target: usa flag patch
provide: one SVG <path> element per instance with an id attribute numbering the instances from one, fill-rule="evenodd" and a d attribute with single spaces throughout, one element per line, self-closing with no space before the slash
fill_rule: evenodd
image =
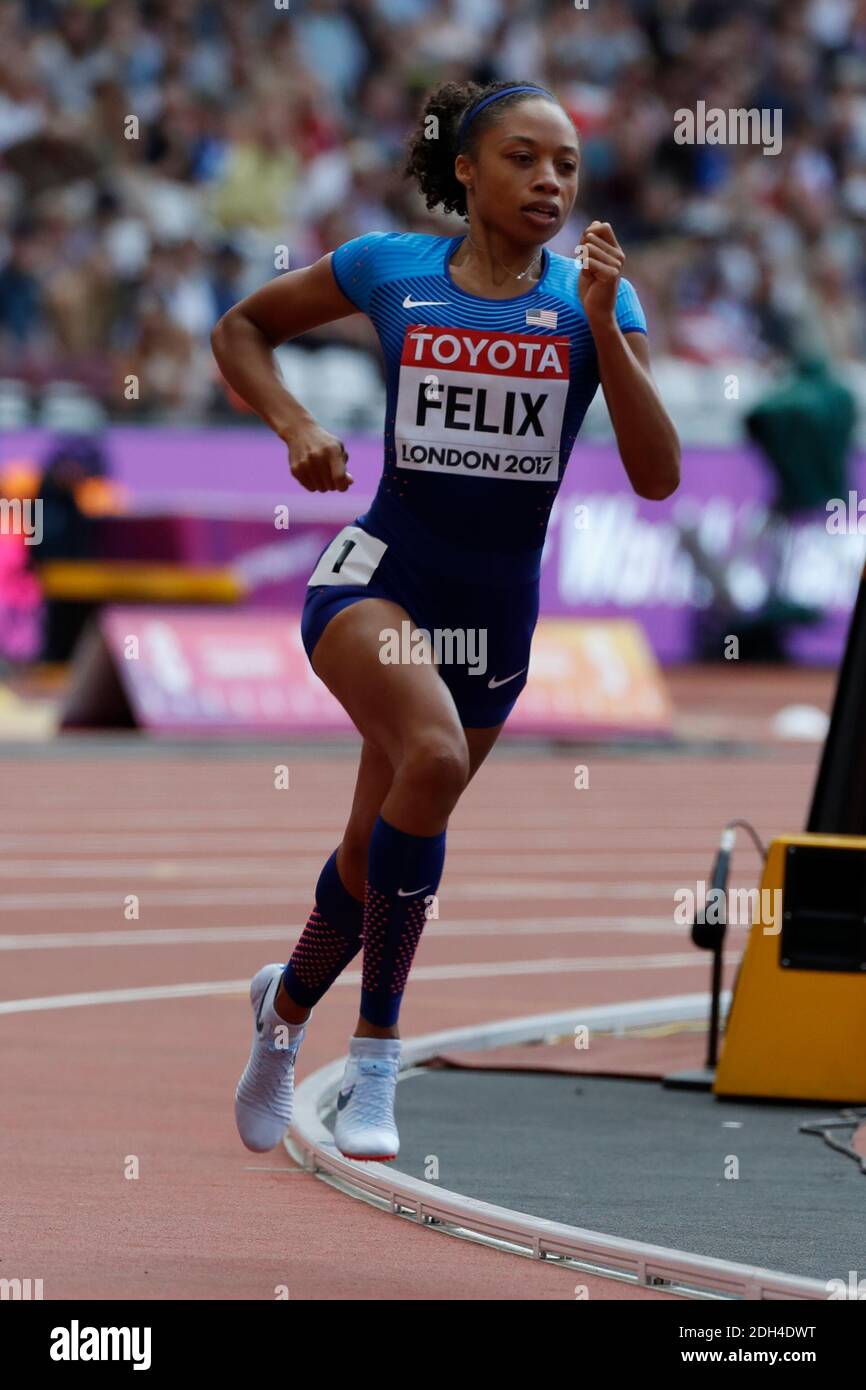
<path id="1" fill-rule="evenodd" d="M 558 322 L 558 314 L 556 310 L 540 309 L 532 309 L 526 311 L 525 321 L 528 326 L 541 327 L 556 329 Z"/>

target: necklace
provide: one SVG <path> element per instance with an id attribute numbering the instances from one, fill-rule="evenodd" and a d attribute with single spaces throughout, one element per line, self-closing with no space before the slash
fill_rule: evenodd
<path id="1" fill-rule="evenodd" d="M 513 272 L 506 266 L 490 251 L 489 254 L 493 261 L 508 274 L 518 281 L 524 280 L 529 273 L 541 258 L 541 251 L 534 256 L 532 261 L 523 272 L 517 273 Z M 466 239 L 473 248 L 480 253 L 480 249 L 467 233 Z"/>

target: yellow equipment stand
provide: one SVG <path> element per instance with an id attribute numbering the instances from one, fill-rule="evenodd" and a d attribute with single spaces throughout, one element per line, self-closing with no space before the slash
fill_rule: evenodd
<path id="1" fill-rule="evenodd" d="M 245 586 L 240 577 L 227 567 L 192 566 L 134 561 L 92 561 L 65 560 L 46 562 L 38 569 L 44 597 L 49 600 L 103 603 L 169 603 L 236 604 L 245 597 Z"/>
<path id="2" fill-rule="evenodd" d="M 866 836 L 806 833 L 773 839 L 768 853 L 750 935 L 737 978 L 713 1088 L 717 1095 L 792 1099 L 857 1104 L 866 1103 Z M 774 890 L 781 890 L 781 911 L 775 921 L 772 912 Z"/>
<path id="3" fill-rule="evenodd" d="M 866 572 L 864 568 L 851 622 L 805 834 L 774 838 L 767 856 L 758 904 L 734 992 L 713 1090 L 719 1096 L 746 1096 L 866 1104 Z M 762 923 L 761 898 L 781 889 L 780 921 L 772 922 L 772 896 L 766 897 Z"/>

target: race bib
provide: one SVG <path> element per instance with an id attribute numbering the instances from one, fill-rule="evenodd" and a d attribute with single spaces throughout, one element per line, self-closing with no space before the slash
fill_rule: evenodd
<path id="1" fill-rule="evenodd" d="M 557 482 L 560 474 L 560 442 L 569 383 L 569 340 L 564 337 L 541 337 L 528 334 L 411 325 L 404 336 L 395 424 L 396 466 L 445 476 L 456 474 L 519 481 Z"/>
<path id="2" fill-rule="evenodd" d="M 323 585 L 367 585 L 387 549 L 387 544 L 355 525 L 348 525 L 342 529 L 323 552 L 308 582 L 308 587 Z"/>

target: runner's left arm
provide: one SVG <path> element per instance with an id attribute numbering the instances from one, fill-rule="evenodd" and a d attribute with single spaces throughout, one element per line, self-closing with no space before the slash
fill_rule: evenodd
<path id="1" fill-rule="evenodd" d="M 676 430 L 665 408 L 652 376 L 647 338 L 644 332 L 623 330 L 617 317 L 617 301 L 625 257 L 609 223 L 592 222 L 582 236 L 584 260 L 579 283 L 581 300 L 595 341 L 599 375 L 625 470 L 637 495 L 659 501 L 675 492 L 680 482 L 680 445 Z"/>

